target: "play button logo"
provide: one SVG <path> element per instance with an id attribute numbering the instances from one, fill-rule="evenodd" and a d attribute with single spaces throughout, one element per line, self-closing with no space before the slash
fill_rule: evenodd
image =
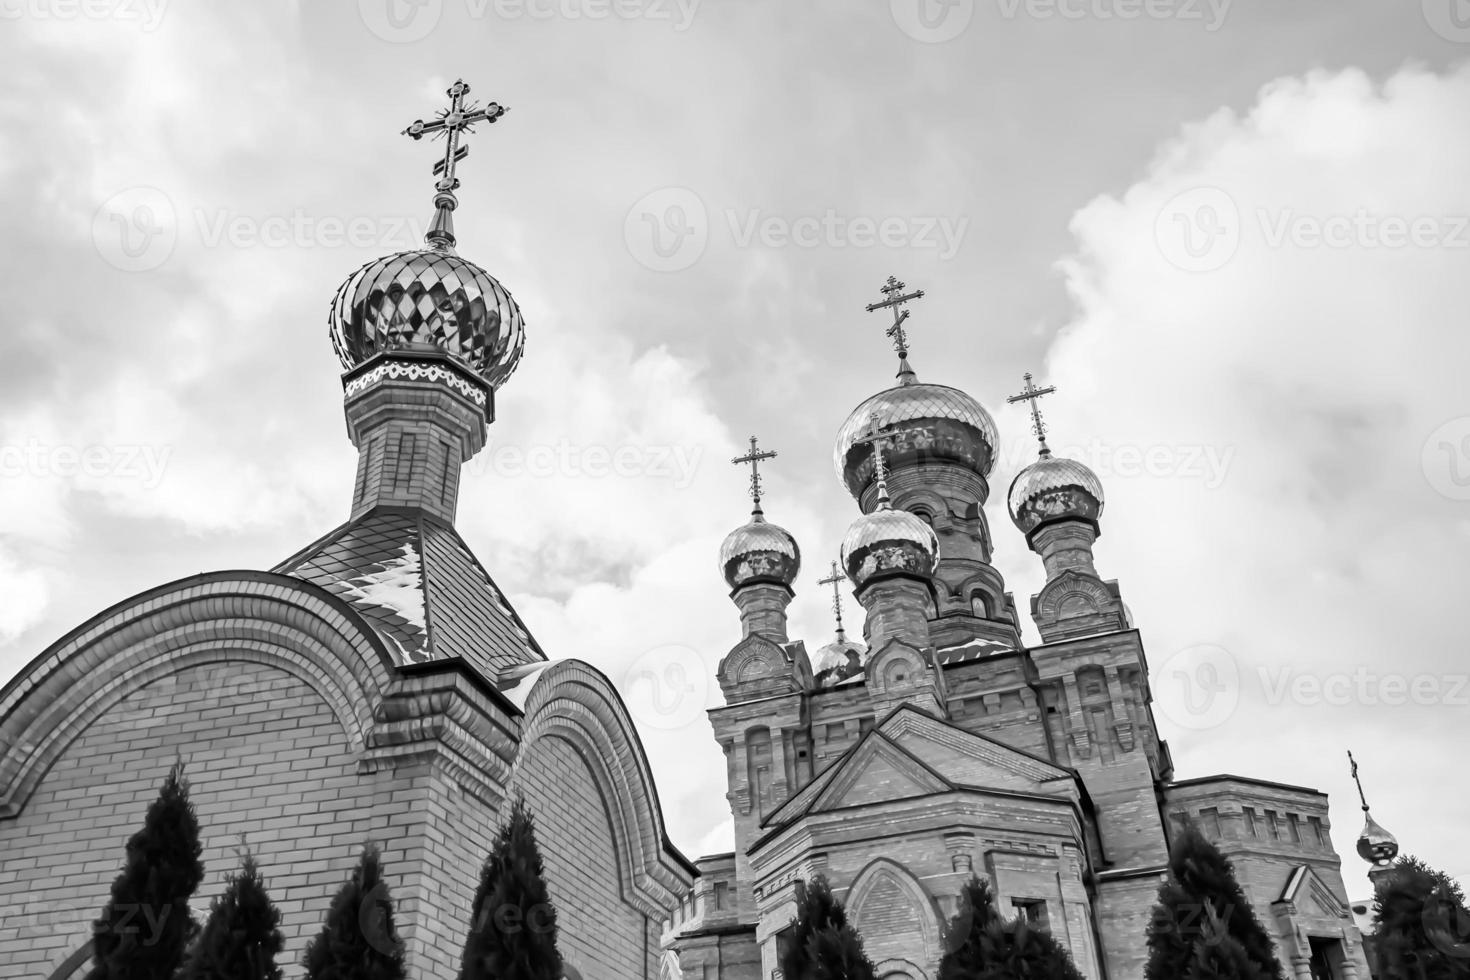
<path id="1" fill-rule="evenodd" d="M 1452 42 L 1470 44 L 1470 0 L 1422 0 L 1422 7 L 1426 21 L 1436 34 Z"/>

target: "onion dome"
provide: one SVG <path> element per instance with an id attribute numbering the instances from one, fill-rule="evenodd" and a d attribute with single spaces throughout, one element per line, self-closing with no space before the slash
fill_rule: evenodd
<path id="1" fill-rule="evenodd" d="M 837 639 L 821 647 L 812 655 L 811 664 L 815 681 L 819 687 L 830 687 L 840 681 L 861 673 L 864 668 L 864 656 L 866 649 L 863 645 L 847 639 L 840 634 Z"/>
<path id="2" fill-rule="evenodd" d="M 998 437 L 994 419 L 975 399 L 959 389 L 919 382 L 906 362 L 899 385 L 873 395 L 853 410 L 839 431 L 834 452 L 835 471 L 853 497 L 858 499 L 874 479 L 873 459 L 863 442 L 880 435 L 887 446 L 886 455 L 890 471 L 930 462 L 946 462 L 963 466 L 987 478 L 993 468 Z"/>
<path id="3" fill-rule="evenodd" d="M 1045 523 L 1063 519 L 1081 519 L 1096 523 L 1102 512 L 1105 500 L 1101 482 L 1091 469 L 1079 461 L 1052 456 L 1044 447 L 1039 459 L 1020 471 L 1012 483 L 1008 496 L 1008 509 L 1013 522 L 1025 534 Z"/>
<path id="4" fill-rule="evenodd" d="M 751 521 L 730 533 L 721 545 L 719 561 L 721 573 L 732 589 L 763 582 L 791 586 L 800 571 L 800 550 L 794 537 L 784 529 L 767 521 L 756 511 Z"/>
<path id="5" fill-rule="evenodd" d="M 329 321 L 334 346 L 343 366 L 350 370 L 381 351 L 439 351 L 450 354 L 496 389 L 507 380 L 518 364 L 524 348 L 523 316 L 510 294 L 485 270 L 456 254 L 450 241 L 432 233 L 427 247 L 379 258 L 361 267 L 341 285 L 333 301 Z"/>
<path id="6" fill-rule="evenodd" d="M 901 573 L 922 577 L 930 577 L 936 568 L 939 550 L 937 536 L 930 526 L 912 513 L 885 506 L 860 517 L 852 523 L 841 545 L 842 562 L 844 570 L 860 590 L 873 578 L 891 573 Z"/>
<path id="7" fill-rule="evenodd" d="M 1399 845 L 1395 837 L 1375 821 L 1365 809 L 1366 824 L 1357 841 L 1356 847 L 1358 854 L 1365 860 L 1379 867 L 1390 865 L 1399 854 Z"/>

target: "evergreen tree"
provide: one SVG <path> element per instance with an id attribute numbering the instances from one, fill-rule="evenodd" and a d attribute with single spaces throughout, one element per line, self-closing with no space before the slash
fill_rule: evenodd
<path id="1" fill-rule="evenodd" d="M 945 929 L 946 952 L 939 965 L 938 980 L 974 980 L 985 964 L 985 946 L 983 940 L 988 927 L 999 918 L 992 899 L 988 881 L 973 876 L 962 888 L 958 912 Z"/>
<path id="2" fill-rule="evenodd" d="M 369 843 L 364 848 L 359 864 L 333 900 L 322 930 L 307 947 L 303 960 L 308 980 L 406 980 L 403 946 L 394 927 L 391 899 L 377 848 Z"/>
<path id="3" fill-rule="evenodd" d="M 813 938 L 826 929 L 840 930 L 847 925 L 845 910 L 833 895 L 826 877 L 820 875 L 808 882 L 798 882 L 798 909 L 789 934 L 781 945 L 779 957 L 784 980 L 812 980 L 811 946 Z"/>
<path id="4" fill-rule="evenodd" d="M 197 928 L 188 904 L 203 876 L 198 821 L 190 800 L 182 760 L 174 763 L 155 801 L 148 807 L 142 827 L 127 841 L 124 867 L 113 883 L 109 901 L 94 924 L 92 966 L 87 980 L 170 980 L 184 958 L 185 951 Z"/>
<path id="5" fill-rule="evenodd" d="M 981 965 L 972 976 L 977 980 L 1083 980 L 1068 952 L 1048 933 L 1031 925 L 1023 916 L 1006 922 L 995 917 L 985 928 L 979 939 L 983 950 Z"/>
<path id="6" fill-rule="evenodd" d="M 1145 980 L 1179 980 L 1193 964 L 1200 961 L 1202 947 L 1223 942 L 1225 937 L 1233 939 L 1268 980 L 1278 980 L 1283 975 L 1271 939 L 1261 925 L 1237 881 L 1230 861 L 1195 827 L 1187 824 L 1178 835 L 1171 851 L 1169 877 L 1161 887 L 1148 932 L 1149 957 Z"/>
<path id="7" fill-rule="evenodd" d="M 808 942 L 807 955 L 811 970 L 811 980 L 876 980 L 874 967 L 863 951 L 862 941 L 856 930 L 849 923 L 839 927 L 831 925 L 815 933 Z"/>
<path id="8" fill-rule="evenodd" d="M 230 877 L 223 894 L 212 902 L 209 917 L 188 955 L 178 980 L 280 980 L 282 973 L 275 961 L 285 944 L 279 928 L 280 915 L 268 896 L 264 883 L 252 856 L 247 851 L 240 871 Z"/>
<path id="9" fill-rule="evenodd" d="M 1205 940 L 1196 945 L 1188 971 L 1182 980 L 1267 980 L 1267 976 L 1257 964 L 1253 962 L 1242 944 L 1226 932 L 1222 923 L 1210 909 L 1207 913 L 1208 920 L 1203 929 Z"/>
<path id="10" fill-rule="evenodd" d="M 1470 915 L 1466 911 L 1463 894 L 1457 883 L 1413 857 L 1400 858 L 1394 872 L 1379 882 L 1374 903 L 1374 942 L 1378 970 L 1382 975 L 1407 980 L 1465 980 L 1470 977 Z"/>
<path id="11" fill-rule="evenodd" d="M 479 886 L 472 907 L 470 928 L 463 954 L 459 980 L 558 980 L 563 974 L 563 965 L 557 947 L 556 911 L 550 900 L 535 835 L 533 819 L 522 799 L 513 804 L 509 821 L 503 826 L 483 867 Z"/>

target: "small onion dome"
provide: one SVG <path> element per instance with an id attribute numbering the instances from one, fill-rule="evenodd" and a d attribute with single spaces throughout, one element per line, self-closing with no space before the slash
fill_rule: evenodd
<path id="1" fill-rule="evenodd" d="M 932 575 L 938 561 L 939 547 L 935 531 L 925 522 L 910 512 L 888 508 L 885 497 L 879 508 L 856 519 L 845 535 L 840 552 L 843 568 L 859 590 L 873 578 L 890 573 L 901 573 L 924 577 Z"/>
<path id="2" fill-rule="evenodd" d="M 1104 492 L 1098 477 L 1084 464 L 1075 460 L 1053 456 L 1048 452 L 1043 452 L 1042 457 L 1019 472 L 1011 486 L 1008 497 L 1009 512 L 1014 523 L 1025 534 L 1044 524 L 1059 519 L 1084 519 L 1096 523 L 1104 508 Z"/>
<path id="3" fill-rule="evenodd" d="M 348 278 L 339 289 L 330 309 L 329 324 L 334 346 L 343 366 L 350 370 L 379 352 L 391 350 L 441 351 L 454 357 L 497 389 L 514 371 L 524 351 L 523 316 L 510 294 L 482 268 L 457 255 L 447 242 L 431 243 L 420 249 L 393 254 L 367 263 Z"/>
<path id="4" fill-rule="evenodd" d="M 839 682 L 862 672 L 865 647 L 840 635 L 839 638 L 817 650 L 811 661 L 814 678 L 819 687 L 829 687 Z"/>
<path id="5" fill-rule="evenodd" d="M 993 466 L 998 438 L 995 423 L 989 413 L 971 396 L 954 388 L 917 382 L 910 372 L 902 384 L 872 396 L 853 410 L 838 433 L 834 453 L 835 470 L 853 498 L 858 499 L 875 478 L 872 454 L 864 441 L 877 434 L 883 437 L 888 468 L 892 472 L 925 462 L 954 462 L 988 478 Z M 878 428 L 875 433 L 873 416 L 876 412 Z"/>
<path id="6" fill-rule="evenodd" d="M 1357 842 L 1357 853 L 1366 861 L 1383 868 L 1392 863 L 1399 853 L 1399 846 L 1396 838 L 1374 820 L 1370 814 L 1366 814 L 1366 824 Z"/>
<path id="7" fill-rule="evenodd" d="M 767 521 L 759 514 L 755 514 L 750 522 L 730 533 L 723 542 L 720 552 L 720 571 L 733 590 L 759 582 L 775 583 L 790 587 L 797 577 L 800 567 L 800 552 L 794 537 L 784 529 Z"/>

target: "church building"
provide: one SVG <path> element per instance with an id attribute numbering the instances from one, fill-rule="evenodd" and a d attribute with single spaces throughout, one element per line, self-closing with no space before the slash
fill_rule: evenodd
<path id="1" fill-rule="evenodd" d="M 1105 491 L 1088 467 L 1049 452 L 1031 378 L 1016 399 L 1030 402 L 1040 455 L 1011 483 L 1005 503 L 1020 534 L 997 543 L 984 513 L 999 441 L 992 415 L 969 393 L 921 379 L 907 358 L 906 305 L 922 296 L 892 278 L 872 310 L 893 315 L 898 381 L 854 407 L 836 434 L 835 470 L 858 507 L 827 585 L 852 592 L 867 614 L 862 643 L 838 633 L 813 651 L 788 633 L 786 611 L 802 566 L 798 542 L 763 513 L 758 465 L 771 456 L 751 440 L 753 515 L 724 541 L 718 564 L 738 613 L 738 638 L 717 665 L 723 703 L 708 713 L 725 758 L 736 849 L 690 862 L 669 840 L 650 768 L 620 694 L 594 664 L 547 656 L 455 528 L 461 466 L 484 447 L 497 395 L 523 355 L 523 317 L 508 290 L 457 252 L 453 221 L 463 134 L 505 114 L 497 103 L 477 106 L 457 81 L 448 108 L 405 132 L 445 142 L 425 247 L 371 261 L 343 282 L 330 308 L 330 334 L 342 362 L 346 432 L 360 453 L 345 522 L 270 569 L 217 571 L 158 586 L 102 612 L 50 645 L 0 689 L 0 908 L 0 980 L 75 980 L 87 972 L 90 931 L 131 835 L 174 758 L 183 758 L 201 825 L 208 875 L 195 914 L 219 892 L 242 836 L 252 846 L 284 918 L 289 977 L 366 839 L 381 844 L 411 977 L 454 978 L 480 865 L 512 799 L 523 795 L 534 812 L 569 976 L 601 980 L 774 980 L 800 882 L 824 874 L 846 906 L 884 980 L 935 980 L 944 924 L 971 874 L 989 878 L 1003 914 L 1025 916 L 1060 940 L 1088 980 L 1142 980 L 1147 927 L 1177 821 L 1193 820 L 1227 853 L 1292 979 L 1367 980 L 1360 936 L 1351 916 L 1323 793 L 1234 775 L 1178 776 L 1155 723 L 1143 644 L 1114 583 L 1094 566 Z M 1019 611 L 991 557 L 1023 539 L 1044 565 L 1047 582 L 1029 604 L 1042 644 L 1023 644 Z"/>

